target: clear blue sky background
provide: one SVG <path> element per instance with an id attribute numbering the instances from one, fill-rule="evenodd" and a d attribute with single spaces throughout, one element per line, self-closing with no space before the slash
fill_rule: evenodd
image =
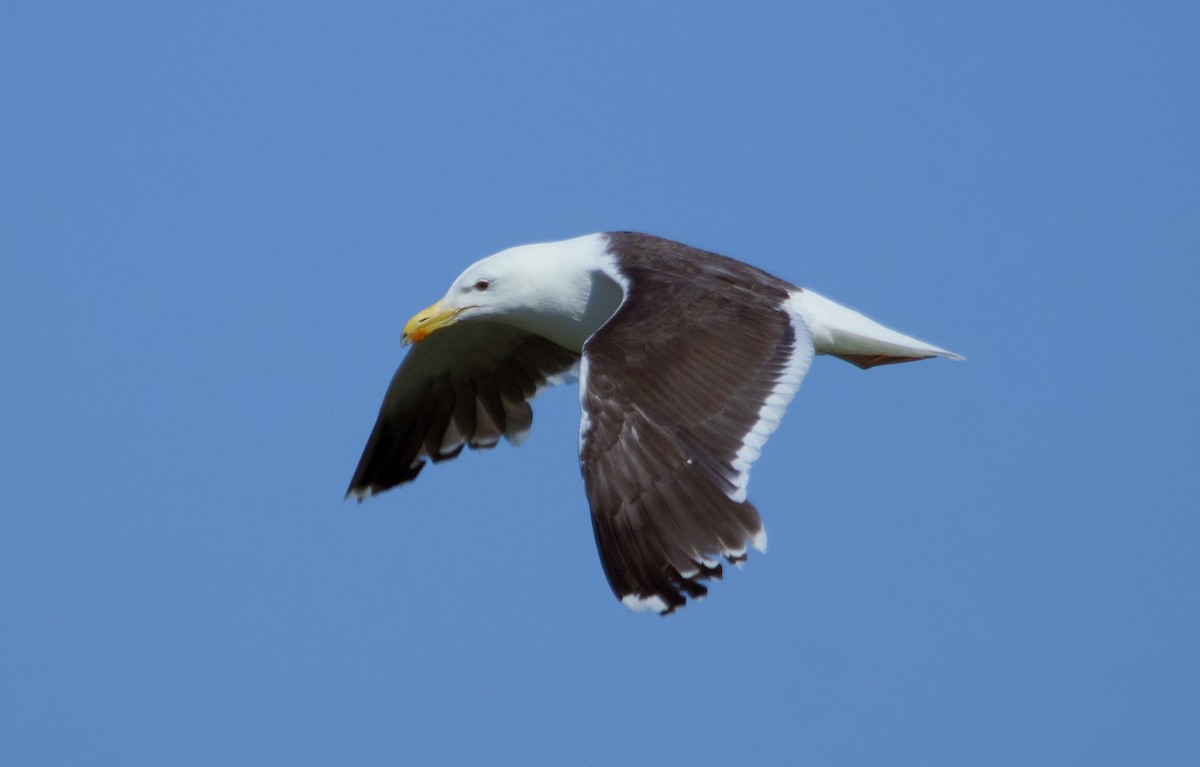
<path id="1" fill-rule="evenodd" d="M 1196 329 L 1200 322 L 1200 14 L 1195 3 L 1019 3 L 533 4 L 217 4 L 7 4 L 0 19 L 0 763 L 15 764 L 1195 764 L 1200 752 L 1200 431 Z M 714 587 L 709 599 L 667 619 L 629 613 L 612 598 L 598 563 L 576 462 L 577 394 L 559 389 L 539 400 L 531 441 L 427 469 L 418 482 L 359 506 L 341 499 L 401 350 L 399 327 L 472 261 L 505 246 L 611 229 L 645 230 L 741 258 L 969 357 L 864 371 L 821 357 L 755 470 L 750 494 L 764 514 L 772 548 Z"/>

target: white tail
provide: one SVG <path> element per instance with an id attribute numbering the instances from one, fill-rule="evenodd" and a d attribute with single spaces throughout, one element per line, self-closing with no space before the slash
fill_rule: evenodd
<path id="1" fill-rule="evenodd" d="M 792 292 L 790 304 L 811 332 L 816 353 L 836 356 L 864 369 L 879 365 L 919 360 L 938 356 L 956 360 L 965 359 L 960 355 L 931 345 L 887 328 L 859 313 L 806 289 L 800 289 Z"/>

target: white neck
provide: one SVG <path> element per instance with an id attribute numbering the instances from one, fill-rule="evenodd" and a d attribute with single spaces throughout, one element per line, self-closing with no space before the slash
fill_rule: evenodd
<path id="1" fill-rule="evenodd" d="M 522 275 L 525 294 L 538 298 L 506 313 L 502 322 L 542 336 L 572 351 L 581 351 L 584 343 L 616 311 L 624 297 L 624 281 L 607 251 L 607 238 L 600 233 L 558 242 L 523 246 L 502 252 L 491 258 L 520 260 L 523 264 Z"/>

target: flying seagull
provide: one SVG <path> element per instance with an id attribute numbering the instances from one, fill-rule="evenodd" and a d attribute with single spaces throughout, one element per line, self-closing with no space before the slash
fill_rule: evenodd
<path id="1" fill-rule="evenodd" d="M 578 379 L 581 410 L 579 460 L 602 566 L 616 597 L 632 610 L 667 614 L 708 592 L 702 581 L 722 577 L 721 559 L 741 565 L 750 546 L 765 552 L 766 536 L 759 514 L 747 499 L 749 470 L 795 394 L 815 354 L 833 355 L 863 368 L 935 357 L 963 357 L 884 327 L 854 311 L 744 263 L 669 240 L 639 233 L 613 232 L 507 249 L 473 264 L 458 277 L 443 298 L 410 319 L 403 328 L 403 342 L 415 344 L 394 375 L 346 495 L 360 500 L 414 479 L 427 462 L 455 458 L 463 449 L 495 447 L 501 437 L 519 445 L 533 423 L 530 401 L 545 387 Z"/>

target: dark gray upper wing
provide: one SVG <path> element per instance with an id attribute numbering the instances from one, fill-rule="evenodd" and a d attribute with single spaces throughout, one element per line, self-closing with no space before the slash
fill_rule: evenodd
<path id="1" fill-rule="evenodd" d="M 347 496 L 366 497 L 415 478 L 428 459 L 438 461 L 456 457 L 466 445 L 475 448 L 495 446 L 501 436 L 518 443 L 527 435 L 533 419 L 529 402 L 543 387 L 574 377 L 579 355 L 539 336 L 502 325 L 476 322 L 456 324 L 438 331 L 411 349 L 390 383 L 374 427 L 349 486 Z"/>
<path id="2" fill-rule="evenodd" d="M 581 463 L 598 549 L 607 578 L 617 597 L 630 607 L 667 613 L 708 591 L 700 580 L 721 577 L 721 557 L 737 563 L 745 559 L 748 545 L 764 548 L 765 536 L 758 512 L 745 498 L 749 467 L 782 415 L 813 358 L 812 340 L 799 317 L 785 306 L 789 293 L 711 274 L 691 274 L 685 281 L 625 264 L 631 278 L 625 302 L 611 320 L 586 342 L 581 367 Z"/>

